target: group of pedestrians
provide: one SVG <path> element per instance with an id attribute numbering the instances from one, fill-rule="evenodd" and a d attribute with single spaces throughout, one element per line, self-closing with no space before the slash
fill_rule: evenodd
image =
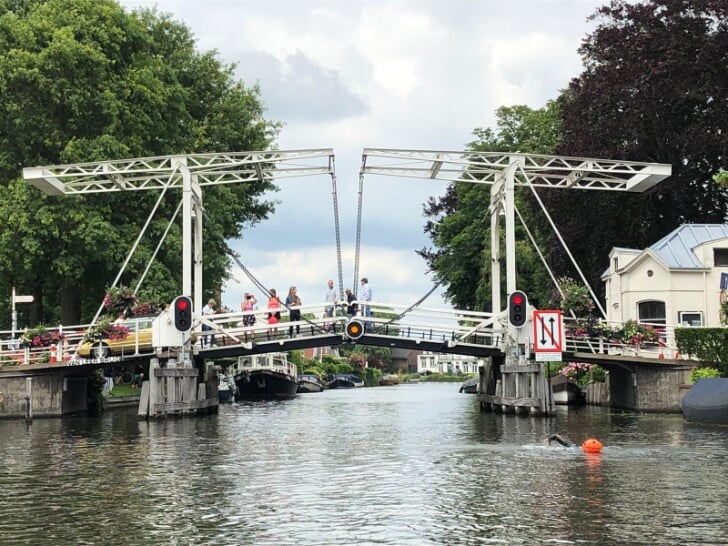
<path id="1" fill-rule="evenodd" d="M 369 304 L 364 302 L 371 302 L 372 294 L 367 277 L 362 277 L 358 300 L 350 288 L 345 290 L 344 299 L 340 300 L 332 279 L 328 279 L 325 297 L 324 318 L 334 318 L 337 306 L 341 306 L 350 318 L 359 314 L 364 317 L 371 317 L 371 309 Z M 301 307 L 302 303 L 295 286 L 290 286 L 284 303 L 279 297 L 275 288 L 271 288 L 267 291 L 269 295 L 266 307 L 266 320 L 269 327 L 267 331 L 268 338 L 276 335 L 278 331 L 277 325 L 281 319 L 281 309 L 284 305 L 289 311 L 289 319 L 291 324 L 288 329 L 288 334 L 291 338 L 300 335 Z M 243 313 L 242 322 L 243 327 L 253 327 L 256 323 L 256 315 L 258 300 L 254 294 L 245 292 L 239 307 Z M 211 298 L 203 308 L 201 314 L 205 317 L 217 313 L 215 299 Z M 215 347 L 215 335 L 203 333 L 202 342 L 203 347 Z M 324 323 L 325 331 L 335 331 L 335 322 L 329 321 Z M 203 322 L 202 330 L 206 332 L 214 329 Z M 249 332 L 245 331 L 245 338 L 247 342 Z M 370 324 L 366 321 L 365 328 L 369 329 Z"/>
<path id="2" fill-rule="evenodd" d="M 345 299 L 340 302 L 333 280 L 328 280 L 328 288 L 325 294 L 325 304 L 324 318 L 334 317 L 336 307 L 340 305 L 345 308 L 346 314 L 351 318 L 359 313 L 364 317 L 371 317 L 371 309 L 370 305 L 363 302 L 370 302 L 372 298 L 372 292 L 367 277 L 363 277 L 360 282 L 361 284 L 358 299 L 354 294 L 351 289 L 345 289 L 344 294 Z M 335 330 L 335 323 L 324 322 L 324 328 L 326 331 Z M 370 329 L 370 323 L 365 321 L 365 329 Z"/>
<path id="3" fill-rule="evenodd" d="M 267 332 L 269 337 L 276 335 L 278 331 L 276 326 L 281 320 L 281 309 L 283 305 L 275 287 L 268 290 L 269 296 L 266 308 L 267 309 L 266 320 L 269 327 Z M 255 325 L 256 321 L 255 313 L 257 304 L 257 298 L 251 293 L 246 292 L 241 303 L 241 309 L 244 313 L 243 318 L 243 326 L 251 327 Z M 297 293 L 297 286 L 291 286 L 285 300 L 285 305 L 290 311 L 290 322 L 298 322 L 301 318 L 301 300 Z M 294 325 L 289 326 L 289 336 L 293 338 L 294 332 Z M 300 324 L 295 324 L 295 334 L 300 334 Z M 245 335 L 247 337 L 247 331 Z"/>

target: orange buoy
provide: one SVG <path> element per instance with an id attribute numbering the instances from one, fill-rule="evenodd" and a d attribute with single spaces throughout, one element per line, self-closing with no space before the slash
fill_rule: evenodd
<path id="1" fill-rule="evenodd" d="M 582 448 L 583 452 L 588 453 L 601 453 L 603 446 L 601 442 L 595 439 L 591 438 L 586 440 L 582 444 Z"/>

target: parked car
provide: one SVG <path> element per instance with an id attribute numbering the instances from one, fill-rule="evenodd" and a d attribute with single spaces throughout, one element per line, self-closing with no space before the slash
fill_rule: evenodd
<path id="1" fill-rule="evenodd" d="M 153 320 L 157 317 L 151 316 L 147 317 L 136 317 L 122 321 L 121 324 L 130 330 L 128 334 L 124 339 L 111 339 L 105 338 L 98 340 L 83 342 L 78 349 L 78 356 L 86 358 L 105 358 L 112 354 L 132 354 L 152 351 L 152 326 Z"/>

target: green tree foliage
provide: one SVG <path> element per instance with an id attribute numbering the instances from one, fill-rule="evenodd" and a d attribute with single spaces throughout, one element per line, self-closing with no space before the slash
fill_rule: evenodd
<path id="1" fill-rule="evenodd" d="M 215 52 L 197 52 L 190 29 L 166 16 L 145 9 L 128 14 L 115 0 L 0 0 L 0 143 L 0 216 L 0 293 L 7 294 L 13 284 L 20 292 L 36 295 L 33 321 L 76 323 L 91 317 L 100 303 L 106 286 L 112 282 L 159 195 L 155 192 L 125 192 L 66 197 L 48 197 L 22 180 L 22 167 L 186 153 L 240 151 L 271 148 L 280 126 L 264 119 L 259 89 L 246 87 L 233 78 L 233 67 L 222 63 Z M 225 240 L 241 236 L 242 229 L 263 219 L 274 209 L 272 203 L 260 200 L 261 194 L 275 187 L 267 181 L 207 188 L 204 195 L 206 210 L 204 279 L 207 292 L 220 286 L 229 265 Z M 146 300 L 168 301 L 179 291 L 181 272 L 181 226 L 179 220 L 173 227 L 145 281 L 142 295 Z M 178 192 L 169 192 L 121 282 L 129 287 L 136 284 L 181 197 Z"/>
<path id="2" fill-rule="evenodd" d="M 672 165 L 672 176 L 644 194 L 552 190 L 543 192 L 544 199 L 567 242 L 595 289 L 601 288 L 600 274 L 607 265 L 609 251 L 614 246 L 643 248 L 657 241 L 682 223 L 723 223 L 728 209 L 728 189 L 711 182 L 711 176 L 726 166 L 728 143 L 726 136 L 728 113 L 728 4 L 723 0 L 656 0 L 629 2 L 619 0 L 599 9 L 595 17 L 601 23 L 579 48 L 586 68 L 560 97 L 564 138 L 556 152 L 566 155 L 667 163 Z M 573 269 L 556 241 L 548 247 L 560 274 L 571 276 Z"/>
<path id="3" fill-rule="evenodd" d="M 424 230 L 431 238 L 434 247 L 421 249 L 418 253 L 427 261 L 429 267 L 444 286 L 446 298 L 458 308 L 478 310 L 489 309 L 491 300 L 490 216 L 488 210 L 490 199 L 490 184 L 455 183 L 449 186 L 444 196 L 430 199 L 423 209 L 427 220 Z M 543 109 L 534 110 L 526 106 L 501 107 L 497 111 L 497 130 L 478 128 L 473 132 L 477 139 L 469 144 L 469 149 L 484 152 L 500 152 L 513 151 L 542 154 L 550 154 L 560 139 L 560 121 L 557 103 L 549 102 Z M 547 302 L 551 294 L 551 286 L 544 269 L 521 224 L 517 221 L 518 286 L 528 290 L 531 303 L 538 305 L 539 301 Z M 524 216 L 528 217 L 529 202 L 524 198 L 521 189 L 516 190 L 516 205 Z M 505 234 L 501 234 L 503 248 Z M 528 225 L 532 232 L 535 226 Z"/>

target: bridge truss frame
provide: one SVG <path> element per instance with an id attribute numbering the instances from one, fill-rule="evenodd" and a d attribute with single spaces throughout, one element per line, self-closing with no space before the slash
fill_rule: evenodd
<path id="1" fill-rule="evenodd" d="M 519 153 L 371 148 L 364 148 L 360 173 L 360 186 L 365 175 L 376 175 L 437 180 L 459 183 L 489 184 L 492 188 L 488 210 L 491 216 L 491 278 L 493 310 L 504 311 L 501 302 L 501 247 L 499 234 L 500 216 L 504 216 L 505 230 L 506 285 L 507 295 L 516 290 L 515 200 L 515 186 L 527 186 L 534 192 L 536 188 L 550 188 L 634 192 L 644 192 L 672 174 L 672 166 L 667 164 Z M 511 327 L 511 337 L 518 339 L 519 332 Z M 359 252 L 357 239 L 356 257 Z"/>
<path id="2" fill-rule="evenodd" d="M 327 148 L 282 151 L 263 151 L 187 154 L 159 156 L 62 165 L 23 168 L 23 176 L 26 181 L 48 195 L 55 196 L 130 191 L 182 189 L 182 265 L 182 293 L 192 297 L 195 312 L 199 314 L 203 304 L 202 260 L 203 256 L 202 242 L 204 209 L 202 188 L 208 186 L 319 175 L 330 175 L 332 179 L 335 219 L 337 254 L 341 278 L 341 258 L 333 149 Z M 99 317 L 100 309 L 93 322 Z"/>

